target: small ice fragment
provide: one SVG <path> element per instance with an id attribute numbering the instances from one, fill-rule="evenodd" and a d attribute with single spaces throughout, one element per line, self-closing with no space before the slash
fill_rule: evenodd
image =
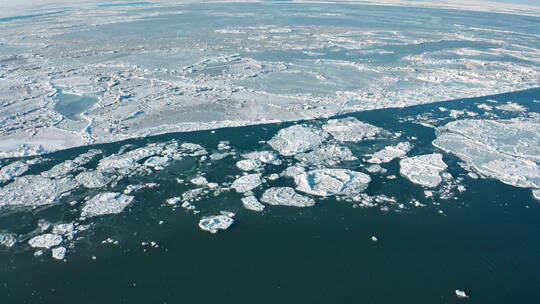
<path id="1" fill-rule="evenodd" d="M 231 188 L 235 189 L 237 192 L 242 193 L 252 190 L 262 184 L 260 177 L 261 177 L 261 174 L 250 174 L 241 177 L 237 179 L 232 183 Z"/>
<path id="2" fill-rule="evenodd" d="M 66 248 L 64 247 L 57 247 L 52 249 L 52 253 L 51 254 L 53 258 L 58 260 L 62 260 L 65 258 L 66 252 Z"/>
<path id="3" fill-rule="evenodd" d="M 31 247 L 36 248 L 44 248 L 49 249 L 52 247 L 59 245 L 63 240 L 62 236 L 58 234 L 47 233 L 45 234 L 39 235 L 32 238 L 28 241 L 28 243 Z"/>
<path id="4" fill-rule="evenodd" d="M 269 179 L 267 180 L 273 181 L 279 179 L 279 175 L 275 173 L 272 173 L 274 174 L 270 174 L 267 178 Z"/>
<path id="5" fill-rule="evenodd" d="M 455 293 L 458 298 L 468 298 L 468 295 L 464 292 L 466 291 L 459 290 L 455 290 Z"/>
<path id="6" fill-rule="evenodd" d="M 216 233 L 219 229 L 223 230 L 227 229 L 234 223 L 234 219 L 228 216 L 224 215 L 217 215 L 215 216 L 203 217 L 199 222 L 199 227 L 203 230 L 207 231 L 211 233 Z"/>
<path id="7" fill-rule="evenodd" d="M 167 199 L 166 202 L 168 205 L 175 205 L 177 204 L 181 201 L 180 197 L 174 197 Z"/>
<path id="8" fill-rule="evenodd" d="M 15 235 L 7 233 L 8 234 L 0 234 L 0 246 L 4 246 L 5 247 L 10 248 L 15 244 L 17 240 L 15 236 Z"/>
<path id="9" fill-rule="evenodd" d="M 195 178 L 194 178 L 190 180 L 191 183 L 198 186 L 204 186 L 208 184 L 207 178 L 200 176 Z"/>
<path id="10" fill-rule="evenodd" d="M 373 242 L 377 242 L 378 240 L 379 239 L 375 236 L 372 236 L 371 239 Z"/>
<path id="11" fill-rule="evenodd" d="M 260 212 L 264 210 L 265 206 L 259 202 L 257 198 L 254 196 L 249 196 L 241 199 L 243 205 L 246 209 L 255 211 Z"/>

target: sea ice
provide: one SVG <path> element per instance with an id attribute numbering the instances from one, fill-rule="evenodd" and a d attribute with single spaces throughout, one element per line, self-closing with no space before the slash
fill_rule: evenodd
<path id="1" fill-rule="evenodd" d="M 316 169 L 318 170 L 309 171 L 295 177 L 295 182 L 298 190 L 309 194 L 321 196 L 340 195 L 348 195 L 363 192 L 368 186 L 371 179 L 367 174 L 346 169 Z"/>
<path id="2" fill-rule="evenodd" d="M 28 171 L 29 167 L 25 162 L 20 161 L 16 161 L 14 162 L 1 168 L 0 171 L 0 182 L 3 182 L 8 181 L 23 174 Z"/>
<path id="3" fill-rule="evenodd" d="M 17 241 L 17 239 L 15 235 L 10 233 L 2 233 L 4 234 L 0 234 L 0 246 L 4 246 L 5 247 L 10 248 L 15 245 L 15 244 Z"/>
<path id="4" fill-rule="evenodd" d="M 219 230 L 225 230 L 227 229 L 235 222 L 233 218 L 226 215 L 220 214 L 222 215 L 211 216 L 207 217 L 203 217 L 199 222 L 199 227 L 203 230 L 207 231 L 211 233 L 215 233 Z"/>
<path id="5" fill-rule="evenodd" d="M 65 247 L 56 247 L 52 249 L 51 254 L 53 258 L 58 260 L 62 260 L 65 258 L 66 252 L 67 251 Z"/>
<path id="6" fill-rule="evenodd" d="M 251 171 L 256 169 L 260 167 L 261 166 L 261 162 L 257 160 L 245 159 L 247 160 L 241 160 L 236 163 L 236 166 L 240 169 L 244 171 Z"/>
<path id="7" fill-rule="evenodd" d="M 105 193 L 102 193 L 95 196 L 86 201 L 81 211 L 81 217 L 93 217 L 103 215 L 112 214 L 116 214 L 121 212 L 133 201 L 134 197 L 118 193 L 109 192 Z"/>
<path id="8" fill-rule="evenodd" d="M 540 189 L 533 189 L 532 192 L 532 194 L 535 199 L 540 201 Z"/>
<path id="9" fill-rule="evenodd" d="M 466 291 L 459 290 L 455 290 L 455 293 L 458 298 L 468 298 L 468 295 L 464 292 Z"/>
<path id="10" fill-rule="evenodd" d="M 540 130 L 540 123 L 537 119 L 522 118 L 507 120 L 463 120 L 450 122 L 437 130 L 437 138 L 433 141 L 433 145 L 445 151 L 456 155 L 483 176 L 497 179 L 504 183 L 517 187 L 534 188 L 540 188 Z"/>
<path id="11" fill-rule="evenodd" d="M 68 177 L 53 179 L 46 178 L 38 175 L 26 175 L 15 179 L 12 183 L 0 188 L 0 207 L 5 206 L 35 206 L 46 205 L 54 203 L 65 194 L 79 186 L 79 183 L 73 179 Z"/>
<path id="12" fill-rule="evenodd" d="M 438 153 L 433 154 L 428 154 L 405 158 L 400 161 L 400 174 L 410 180 L 411 182 L 419 184 L 426 187 L 434 187 L 440 184 L 442 180 L 440 172 L 446 170 L 447 166 L 442 159 L 442 154 Z"/>
<path id="13" fill-rule="evenodd" d="M 190 180 L 191 183 L 198 186 L 204 186 L 208 185 L 208 180 L 204 177 L 200 176 L 195 178 L 194 178 Z"/>
<path id="14" fill-rule="evenodd" d="M 245 175 L 240 177 L 233 182 L 231 186 L 231 188 L 235 189 L 237 192 L 242 193 L 253 190 L 254 189 L 262 184 L 260 177 L 261 177 L 261 174 L 248 174 L 250 175 Z"/>
<path id="15" fill-rule="evenodd" d="M 254 196 L 248 196 L 241 199 L 243 205 L 246 209 L 255 211 L 260 212 L 264 210 L 265 206 L 259 202 L 259 200 Z"/>
<path id="16" fill-rule="evenodd" d="M 295 192 L 293 188 L 289 187 L 273 187 L 266 190 L 261 197 L 261 201 L 268 204 L 273 205 L 291 206 L 300 207 L 312 207 L 316 202 L 312 199 L 299 194 Z"/>
<path id="17" fill-rule="evenodd" d="M 36 248 L 44 248 L 49 249 L 52 247 L 59 245 L 63 241 L 63 237 L 62 236 L 58 234 L 47 233 L 45 234 L 39 235 L 32 238 L 28 241 L 28 243 L 31 247 Z"/>
<path id="18" fill-rule="evenodd" d="M 328 136 L 326 133 L 316 128 L 302 125 L 292 125 L 294 126 L 279 130 L 277 134 L 270 140 L 267 142 L 270 146 L 284 156 L 291 156 L 314 149 L 324 142 Z"/>
<path id="19" fill-rule="evenodd" d="M 298 154 L 295 157 L 297 160 L 310 165 L 319 166 L 334 166 L 344 161 L 353 161 L 357 159 L 353 154 L 350 149 L 346 147 L 333 144 L 328 145 L 323 145 L 310 152 Z"/>
<path id="20" fill-rule="evenodd" d="M 282 162 L 278 155 L 274 152 L 270 151 L 257 151 L 259 152 L 254 152 L 243 154 L 242 156 L 247 159 L 260 162 L 265 164 L 280 165 Z"/>
<path id="21" fill-rule="evenodd" d="M 388 146 L 384 148 L 384 149 L 374 153 L 371 157 L 367 162 L 376 164 L 387 163 L 397 158 L 404 157 L 411 148 L 410 142 L 403 142 L 393 146 Z"/>
<path id="22" fill-rule="evenodd" d="M 348 117 L 346 118 L 329 120 L 323 127 L 324 130 L 332 135 L 336 139 L 340 141 L 349 142 L 356 142 L 364 140 L 364 139 L 373 137 L 379 134 L 382 130 L 382 129 L 367 123 L 362 122 L 357 119 L 353 117 Z"/>
<path id="23" fill-rule="evenodd" d="M 111 178 L 105 175 L 98 171 L 86 171 L 80 173 L 75 177 L 76 181 L 80 183 L 82 185 L 87 188 L 100 188 L 105 186 L 111 182 L 112 180 Z"/>

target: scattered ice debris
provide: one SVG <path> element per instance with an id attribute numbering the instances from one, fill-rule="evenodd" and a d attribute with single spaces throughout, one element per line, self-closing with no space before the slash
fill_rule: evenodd
<path id="1" fill-rule="evenodd" d="M 52 179 L 36 175 L 27 175 L 25 176 L 15 178 L 13 182 L 1 188 L 0 189 L 0 207 L 7 206 L 26 206 L 28 207 L 46 205 L 55 203 L 60 198 L 79 186 L 79 183 L 72 178 L 66 177 L 56 179 Z"/>
<path id="2" fill-rule="evenodd" d="M 236 166 L 240 169 L 244 171 L 251 171 L 256 169 L 260 167 L 261 166 L 261 162 L 257 160 L 245 159 L 247 160 L 241 160 L 236 163 Z"/>
<path id="3" fill-rule="evenodd" d="M 188 201 L 186 201 L 182 203 L 181 207 L 188 210 L 195 210 L 196 208 L 196 206 L 192 204 Z"/>
<path id="4" fill-rule="evenodd" d="M 124 194 L 129 194 L 143 189 L 152 188 L 159 186 L 157 183 L 145 183 L 147 184 L 132 185 L 128 185 L 124 191 Z"/>
<path id="5" fill-rule="evenodd" d="M 231 188 L 235 189 L 237 192 L 242 193 L 249 191 L 254 189 L 262 184 L 261 178 L 261 174 L 248 174 L 250 175 L 245 175 L 240 177 L 233 182 L 231 186 Z"/>
<path id="6" fill-rule="evenodd" d="M 28 243 L 31 247 L 36 248 L 44 248 L 49 249 L 55 246 L 58 246 L 63 241 L 63 237 L 62 236 L 58 234 L 47 233 L 45 234 L 39 235 L 32 238 L 28 241 Z"/>
<path id="7" fill-rule="evenodd" d="M 265 207 L 264 205 L 260 203 L 258 199 L 254 196 L 249 196 L 241 199 L 243 206 L 247 209 L 259 212 L 263 211 Z"/>
<path id="8" fill-rule="evenodd" d="M 141 246 L 145 247 L 148 246 L 149 246 L 153 248 L 159 248 L 159 244 L 158 243 L 154 241 L 149 241 L 151 242 L 141 242 Z"/>
<path id="9" fill-rule="evenodd" d="M 289 187 L 273 187 L 266 190 L 263 194 L 260 200 L 265 203 L 272 205 L 292 206 L 299 207 L 312 207 L 316 202 L 312 199 L 299 194 L 295 192 L 293 188 Z"/>
<path id="10" fill-rule="evenodd" d="M 478 173 L 485 177 L 489 177 L 497 179 L 504 183 L 517 187 L 532 188 L 540 188 L 540 141 L 540 123 L 539 119 L 521 118 L 508 120 L 463 120 L 450 122 L 437 130 L 437 138 L 433 141 L 433 145 L 447 152 L 454 154 L 460 158 Z"/>
<path id="11" fill-rule="evenodd" d="M 486 104 L 479 104 L 478 103 L 477 108 L 482 109 L 487 111 L 491 111 L 493 108 L 493 106 Z"/>
<path id="12" fill-rule="evenodd" d="M 169 205 L 176 205 L 181 201 L 180 197 L 173 197 L 168 199 L 167 198 L 166 203 Z"/>
<path id="13" fill-rule="evenodd" d="M 0 182 L 3 182 L 8 181 L 16 177 L 20 176 L 28 171 L 29 167 L 25 162 L 20 161 L 16 161 L 14 162 L 1 168 L 0 171 Z"/>
<path id="14" fill-rule="evenodd" d="M 219 230 L 225 230 L 227 229 L 235 222 L 233 218 L 226 215 L 220 214 L 222 215 L 211 216 L 207 217 L 203 217 L 199 222 L 199 227 L 203 230 L 207 231 L 211 233 L 215 233 Z"/>
<path id="15" fill-rule="evenodd" d="M 401 159 L 400 164 L 400 174 L 410 180 L 411 182 L 419 184 L 426 187 L 436 187 L 442 181 L 441 172 L 447 169 L 447 165 L 442 161 L 442 154 L 438 153 L 428 154 Z"/>
<path id="16" fill-rule="evenodd" d="M 455 290 L 455 293 L 458 298 L 468 298 L 468 295 L 464 292 L 466 291 L 459 290 Z"/>
<path id="17" fill-rule="evenodd" d="M 356 194 L 364 191 L 370 183 L 371 179 L 367 174 L 346 169 L 319 169 L 311 171 L 295 176 L 295 182 L 298 190 L 309 194 L 321 196 L 340 195 L 345 195 Z"/>
<path id="18" fill-rule="evenodd" d="M 270 140 L 267 142 L 270 146 L 284 156 L 291 156 L 311 150 L 317 147 L 327 139 L 328 134 L 316 128 L 302 125 L 292 125 L 294 126 L 279 130 L 277 134 Z"/>
<path id="19" fill-rule="evenodd" d="M 112 180 L 113 179 L 105 175 L 98 171 L 86 171 L 80 173 L 75 177 L 76 181 L 80 183 L 82 185 L 87 188 L 100 188 L 105 186 L 111 182 Z"/>
<path id="20" fill-rule="evenodd" d="M 86 218 L 93 217 L 103 215 L 113 214 L 117 214 L 123 211 L 134 199 L 134 197 L 118 193 L 110 192 L 99 194 L 86 201 L 83 206 L 81 212 L 81 216 Z"/>
<path id="21" fill-rule="evenodd" d="M 411 147 L 410 142 L 401 142 L 394 146 L 388 146 L 384 148 L 384 149 L 374 153 L 370 159 L 367 162 L 376 164 L 387 163 L 397 158 L 403 157 L 410 151 Z"/>
<path id="22" fill-rule="evenodd" d="M 156 170 L 163 170 L 165 166 L 167 166 L 172 160 L 172 158 L 168 156 L 155 156 L 148 158 L 144 163 L 145 166 L 154 168 Z"/>
<path id="23" fill-rule="evenodd" d="M 540 189 L 533 189 L 532 192 L 532 194 L 535 199 L 540 201 Z"/>
<path id="24" fill-rule="evenodd" d="M 229 150 L 231 149 L 230 142 L 228 141 L 220 141 L 218 144 L 218 150 Z"/>
<path id="25" fill-rule="evenodd" d="M 242 157 L 255 161 L 258 161 L 265 164 L 280 165 L 282 162 L 278 155 L 274 152 L 270 151 L 260 151 L 258 152 L 254 152 L 243 154 Z"/>
<path id="26" fill-rule="evenodd" d="M 54 249 L 53 247 L 51 254 L 54 259 L 58 260 L 62 260 L 65 258 L 66 252 L 67 251 L 65 247 L 55 247 Z"/>
<path id="27" fill-rule="evenodd" d="M 182 143 L 180 146 L 180 150 L 185 154 L 188 156 L 192 156 L 192 157 L 205 155 L 208 154 L 208 153 L 205 148 L 198 144 L 190 143 Z"/>
<path id="28" fill-rule="evenodd" d="M 376 236 L 372 236 L 371 239 L 371 241 L 376 242 L 378 241 L 378 238 Z"/>
<path id="29" fill-rule="evenodd" d="M 65 176 L 81 170 L 81 166 L 88 163 L 98 155 L 102 153 L 102 151 L 98 149 L 92 149 L 87 152 L 79 155 L 72 160 L 67 160 L 63 162 L 56 165 L 49 170 L 41 172 L 41 176 L 52 178 L 56 178 Z"/>
<path id="30" fill-rule="evenodd" d="M 334 166 L 344 161 L 353 161 L 357 159 L 353 154 L 349 148 L 333 144 L 321 146 L 314 150 L 310 152 L 298 154 L 295 157 L 297 160 L 310 165 L 319 166 Z"/>
<path id="31" fill-rule="evenodd" d="M 362 122 L 357 119 L 353 117 L 345 117 L 347 118 L 329 120 L 323 127 L 324 130 L 329 133 L 337 140 L 347 142 L 357 142 L 368 138 L 372 138 L 382 132 L 382 129 L 367 123 Z"/>
<path id="32" fill-rule="evenodd" d="M 497 109 L 510 112 L 523 112 L 527 110 L 527 108 L 523 106 L 516 103 L 511 102 L 507 102 L 506 104 L 496 106 Z"/>
<path id="33" fill-rule="evenodd" d="M 15 235 L 10 233 L 2 233 L 4 234 L 0 234 L 0 246 L 3 246 L 9 248 L 13 247 L 17 241 L 17 239 Z"/>
<path id="34" fill-rule="evenodd" d="M 109 244 L 118 245 L 119 243 L 118 241 L 111 238 L 108 238 L 104 240 L 100 243 L 103 244 Z"/>
<path id="35" fill-rule="evenodd" d="M 72 240 L 74 236 L 78 231 L 77 227 L 75 223 L 58 223 L 60 224 L 55 224 L 52 229 L 52 233 L 62 235 L 69 240 Z"/>
<path id="36" fill-rule="evenodd" d="M 181 197 L 183 202 L 190 202 L 190 203 L 198 201 L 203 198 L 201 197 L 209 192 L 204 188 L 194 188 L 196 189 L 191 189 L 183 193 Z"/>
<path id="37" fill-rule="evenodd" d="M 433 197 L 434 194 L 433 191 L 427 190 L 424 191 L 424 195 L 426 198 L 430 198 Z"/>
<path id="38" fill-rule="evenodd" d="M 208 180 L 204 177 L 200 176 L 195 178 L 194 178 L 190 180 L 191 183 L 198 186 L 204 186 L 208 185 Z"/>

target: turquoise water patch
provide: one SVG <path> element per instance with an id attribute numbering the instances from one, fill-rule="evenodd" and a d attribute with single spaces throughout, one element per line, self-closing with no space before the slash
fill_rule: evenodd
<path id="1" fill-rule="evenodd" d="M 98 98 L 94 96 L 84 96 L 69 94 L 60 93 L 57 97 L 57 102 L 54 109 L 67 118 L 73 120 L 80 120 L 81 118 L 80 114 L 86 111 L 98 102 Z"/>

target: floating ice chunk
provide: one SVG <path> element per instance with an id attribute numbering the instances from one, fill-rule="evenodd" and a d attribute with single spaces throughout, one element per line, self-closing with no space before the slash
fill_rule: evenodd
<path id="1" fill-rule="evenodd" d="M 372 236 L 371 239 L 373 242 L 377 242 L 378 240 L 379 239 L 375 236 Z"/>
<path id="2" fill-rule="evenodd" d="M 194 178 L 190 180 L 191 183 L 198 186 L 204 186 L 208 185 L 208 182 L 206 178 L 201 176 Z"/>
<path id="3" fill-rule="evenodd" d="M 464 292 L 466 291 L 459 290 L 455 290 L 455 293 L 458 298 L 468 298 L 468 295 Z"/>
<path id="4" fill-rule="evenodd" d="M 31 247 L 36 248 L 44 248 L 49 249 L 52 247 L 59 245 L 63 241 L 63 237 L 62 236 L 58 234 L 47 233 L 45 234 L 39 235 L 32 238 L 28 241 L 28 243 Z"/>
<path id="5" fill-rule="evenodd" d="M 262 184 L 260 177 L 261 177 L 261 174 L 250 174 L 241 177 L 237 179 L 232 183 L 231 187 L 240 193 L 243 193 L 254 189 Z"/>
<path id="6" fill-rule="evenodd" d="M 312 165 L 318 165 L 333 166 L 338 164 L 344 161 L 353 161 L 357 159 L 352 153 L 350 149 L 342 146 L 332 144 L 330 145 L 324 145 L 310 152 L 296 155 L 295 158 L 300 161 Z"/>
<path id="7" fill-rule="evenodd" d="M 256 169 L 260 167 L 261 166 L 261 162 L 257 160 L 254 160 L 248 159 L 246 160 L 241 160 L 236 163 L 236 166 L 242 170 L 245 171 L 251 171 Z"/>
<path id="8" fill-rule="evenodd" d="M 61 197 L 70 191 L 78 187 L 79 183 L 68 177 L 53 179 L 46 178 L 38 175 L 28 175 L 16 178 L 13 182 L 5 186 L 0 189 L 0 207 L 5 206 L 36 206 L 52 204 L 56 202 Z"/>
<path id="9" fill-rule="evenodd" d="M 219 230 L 225 230 L 229 228 L 234 222 L 233 218 L 226 215 L 218 215 L 214 216 L 204 217 L 199 221 L 199 227 L 203 230 L 207 231 L 211 233 L 215 233 Z"/>
<path id="10" fill-rule="evenodd" d="M 294 177 L 301 174 L 305 172 L 305 168 L 303 167 L 298 165 L 294 165 L 287 168 L 281 173 L 283 176 L 290 177 Z"/>
<path id="11" fill-rule="evenodd" d="M 59 224 L 56 224 L 53 226 L 52 233 L 62 235 L 66 237 L 69 240 L 73 239 L 74 235 L 78 232 L 77 228 L 74 223 L 63 223 Z"/>
<path id="12" fill-rule="evenodd" d="M 0 169 L 0 182 L 3 182 L 8 181 L 23 174 L 28 171 L 29 167 L 27 164 L 21 161 L 16 161 Z"/>
<path id="13" fill-rule="evenodd" d="M 367 174 L 346 169 L 316 169 L 318 170 L 309 171 L 295 177 L 296 189 L 309 194 L 321 196 L 340 195 L 353 194 L 363 192 L 367 187 L 371 179 Z"/>
<path id="14" fill-rule="evenodd" d="M 267 178 L 269 179 L 267 180 L 273 181 L 279 179 L 279 175 L 275 173 L 272 173 L 274 174 L 270 174 Z"/>
<path id="15" fill-rule="evenodd" d="M 311 150 L 315 148 L 325 141 L 328 136 L 324 131 L 302 125 L 292 125 L 294 126 L 279 130 L 277 134 L 270 140 L 267 142 L 270 146 L 284 156 L 290 156 Z"/>
<path id="16" fill-rule="evenodd" d="M 278 154 L 275 153 L 271 151 L 258 151 L 260 152 L 255 152 L 247 153 L 242 155 L 243 157 L 251 160 L 258 161 L 262 163 L 276 165 L 280 165 L 282 162 L 278 155 Z"/>
<path id="17" fill-rule="evenodd" d="M 181 201 L 180 197 L 174 197 L 167 199 L 166 202 L 168 205 L 175 205 L 177 204 Z"/>
<path id="18" fill-rule="evenodd" d="M 540 122 L 536 119 L 513 119 L 496 121 L 490 120 L 464 120 L 451 122 L 438 129 L 438 137 L 432 142 L 436 147 L 458 156 L 481 175 L 497 179 L 504 183 L 518 187 L 540 188 L 540 141 Z"/>
<path id="19" fill-rule="evenodd" d="M 5 234 L 0 234 L 0 246 L 3 246 L 9 248 L 13 247 L 17 241 L 15 234 L 7 233 Z"/>
<path id="20" fill-rule="evenodd" d="M 51 254 L 53 258 L 58 260 L 62 260 L 65 258 L 66 252 L 67 251 L 65 247 L 55 247 L 57 248 L 53 248 Z"/>
<path id="21" fill-rule="evenodd" d="M 377 164 L 366 167 L 366 170 L 371 173 L 386 173 L 387 171 L 388 170 L 384 168 L 379 165 L 375 165 Z"/>
<path id="22" fill-rule="evenodd" d="M 440 184 L 442 180 L 440 173 L 446 169 L 447 165 L 443 162 L 441 153 L 435 153 L 433 154 L 428 154 L 401 159 L 400 164 L 400 174 L 410 180 L 411 182 L 419 184 L 426 187 L 434 187 Z"/>
<path id="23" fill-rule="evenodd" d="M 258 199 L 254 196 L 249 196 L 241 199 L 243 206 L 247 209 L 259 212 L 263 211 L 265 207 L 264 205 L 260 203 Z"/>
<path id="24" fill-rule="evenodd" d="M 505 111 L 514 112 L 522 112 L 527 110 L 527 108 L 523 106 L 516 103 L 511 102 L 507 102 L 506 104 L 496 106 L 497 109 Z"/>
<path id="25" fill-rule="evenodd" d="M 200 156 L 208 154 L 208 153 L 204 147 L 198 144 L 190 143 L 182 143 L 180 146 L 181 151 L 189 156 L 195 157 L 196 156 Z"/>
<path id="26" fill-rule="evenodd" d="M 118 193 L 108 192 L 99 194 L 86 201 L 81 211 L 81 217 L 91 217 L 110 214 L 117 214 L 121 212 L 133 201 L 134 197 Z"/>
<path id="27" fill-rule="evenodd" d="M 211 160 L 217 161 L 218 160 L 224 159 L 226 157 L 230 155 L 232 155 L 232 153 L 226 152 L 224 153 L 214 153 L 209 156 Z"/>
<path id="28" fill-rule="evenodd" d="M 476 108 L 482 109 L 487 111 L 491 111 L 493 108 L 493 107 L 487 104 L 480 104 L 476 106 L 478 107 Z"/>
<path id="29" fill-rule="evenodd" d="M 102 153 L 102 151 L 98 149 L 92 149 L 87 152 L 82 154 L 81 154 L 72 160 L 67 160 L 54 166 L 49 170 L 42 172 L 41 175 L 45 177 L 52 177 L 56 178 L 64 176 L 71 174 L 76 171 L 80 170 L 81 166 L 90 162 L 93 158 Z"/>
<path id="30" fill-rule="evenodd" d="M 357 119 L 353 117 L 348 117 L 346 118 L 329 120 L 323 127 L 324 130 L 332 135 L 336 139 L 340 141 L 351 142 L 357 142 L 367 138 L 373 137 L 380 133 L 382 129 L 367 123 L 362 122 Z"/>
<path id="31" fill-rule="evenodd" d="M 411 148 L 410 142 L 403 142 L 393 146 L 388 146 L 384 148 L 384 149 L 374 153 L 370 159 L 367 162 L 376 164 L 387 163 L 395 159 L 395 158 L 399 158 L 404 157 Z"/>
<path id="32" fill-rule="evenodd" d="M 535 198 L 535 199 L 540 201 L 540 189 L 533 189 L 532 192 L 533 198 Z"/>
<path id="33" fill-rule="evenodd" d="M 273 205 L 291 206 L 300 207 L 312 207 L 316 202 L 312 199 L 299 194 L 295 192 L 293 188 L 289 187 L 273 187 L 266 190 L 261 197 L 261 201 L 268 204 Z"/>
<path id="34" fill-rule="evenodd" d="M 145 166 L 152 167 L 156 170 L 161 170 L 167 165 L 171 162 L 172 159 L 168 156 L 155 156 L 148 158 L 144 163 Z"/>
<path id="35" fill-rule="evenodd" d="M 99 171 L 108 172 L 113 172 L 118 171 L 123 174 L 126 174 L 140 166 L 138 162 L 145 158 L 153 156 L 160 154 L 163 150 L 163 145 L 148 145 L 148 146 L 139 148 L 125 153 L 113 155 L 103 158 L 99 161 L 98 168 Z"/>
<path id="36" fill-rule="evenodd" d="M 124 194 L 129 194 L 143 189 L 152 188 L 159 186 L 157 183 L 145 183 L 147 184 L 132 185 L 128 185 L 124 191 Z"/>
<path id="37" fill-rule="evenodd" d="M 106 176 L 100 172 L 98 171 L 85 171 L 87 172 L 82 172 L 78 174 L 75 178 L 77 182 L 78 182 L 82 185 L 87 188 L 100 188 L 105 186 L 110 183 L 112 179 Z"/>

